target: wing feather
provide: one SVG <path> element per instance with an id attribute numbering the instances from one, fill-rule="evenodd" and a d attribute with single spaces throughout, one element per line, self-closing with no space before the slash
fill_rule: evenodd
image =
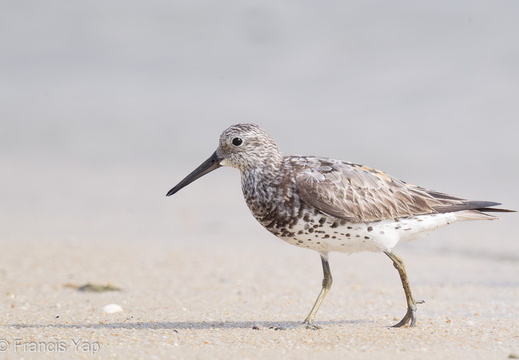
<path id="1" fill-rule="evenodd" d="M 322 212 L 338 218 L 354 222 L 368 222 L 444 212 L 476 209 L 480 211 L 483 207 L 498 205 L 498 203 L 484 202 L 473 202 L 406 183 L 378 170 L 355 164 L 336 160 L 311 157 L 298 157 L 296 162 L 300 169 L 296 178 L 296 187 L 303 201 Z"/>

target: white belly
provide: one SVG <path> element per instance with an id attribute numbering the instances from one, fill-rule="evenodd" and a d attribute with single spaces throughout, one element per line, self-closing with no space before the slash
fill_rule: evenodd
<path id="1" fill-rule="evenodd" d="M 424 236 L 439 228 L 459 220 L 467 220 L 457 216 L 456 213 L 446 213 L 444 214 L 422 215 L 410 218 L 395 220 L 385 220 L 369 223 L 350 223 L 319 215 L 306 221 L 302 219 L 291 228 L 288 236 L 279 237 L 292 245 L 323 252 L 335 251 L 349 253 L 361 251 L 387 251 L 393 249 L 399 241 L 412 241 Z"/>

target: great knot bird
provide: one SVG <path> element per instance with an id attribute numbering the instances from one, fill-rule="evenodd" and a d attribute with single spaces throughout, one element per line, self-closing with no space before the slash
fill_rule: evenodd
<path id="1" fill-rule="evenodd" d="M 350 162 L 314 156 L 283 156 L 276 143 L 265 131 L 255 124 L 237 124 L 226 129 L 220 136 L 218 148 L 209 158 L 168 192 L 168 197 L 202 176 L 222 166 L 230 166 L 240 170 L 243 193 L 247 204 L 254 217 L 269 231 L 281 239 L 292 245 L 317 251 L 320 255 L 324 276 L 321 290 L 310 312 L 303 322 L 303 326 L 314 329 L 318 328 L 313 322 L 316 314 L 332 284 L 332 277 L 328 260 L 328 253 L 334 251 L 348 253 L 363 251 L 379 251 L 385 253 L 392 261 L 400 276 L 407 302 L 407 313 L 394 327 L 416 324 L 416 302 L 413 297 L 403 261 L 392 251 L 398 242 L 418 239 L 441 227 L 458 221 L 475 220 L 494 220 L 499 218 L 488 213 L 514 211 L 493 207 L 501 204 L 496 202 L 468 200 L 407 183 L 378 170 Z"/>

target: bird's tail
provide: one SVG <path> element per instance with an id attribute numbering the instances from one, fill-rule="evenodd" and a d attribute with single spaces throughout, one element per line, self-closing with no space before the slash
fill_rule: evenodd
<path id="1" fill-rule="evenodd" d="M 471 201 L 461 205 L 461 206 L 465 206 L 468 210 L 462 210 L 455 213 L 460 218 L 464 220 L 495 220 L 500 218 L 492 214 L 488 214 L 489 212 L 492 213 L 499 212 L 503 213 L 510 212 L 517 212 L 513 210 L 491 207 L 494 206 L 501 205 L 500 203 L 479 201 Z"/>

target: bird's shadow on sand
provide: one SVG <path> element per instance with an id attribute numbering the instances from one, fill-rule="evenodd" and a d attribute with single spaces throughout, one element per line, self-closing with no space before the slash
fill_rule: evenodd
<path id="1" fill-rule="evenodd" d="M 43 324 L 10 324 L 6 326 L 18 329 L 29 328 L 52 328 L 75 329 L 139 329 L 146 330 L 150 329 L 191 330 L 220 329 L 263 329 L 288 330 L 301 328 L 302 323 L 294 321 L 283 322 L 247 321 L 194 321 L 190 322 L 122 322 L 95 324 L 61 324 L 57 323 Z M 350 324 L 365 323 L 369 321 L 361 320 L 342 320 L 340 321 L 332 321 L 316 322 L 315 325 L 324 328 Z"/>

